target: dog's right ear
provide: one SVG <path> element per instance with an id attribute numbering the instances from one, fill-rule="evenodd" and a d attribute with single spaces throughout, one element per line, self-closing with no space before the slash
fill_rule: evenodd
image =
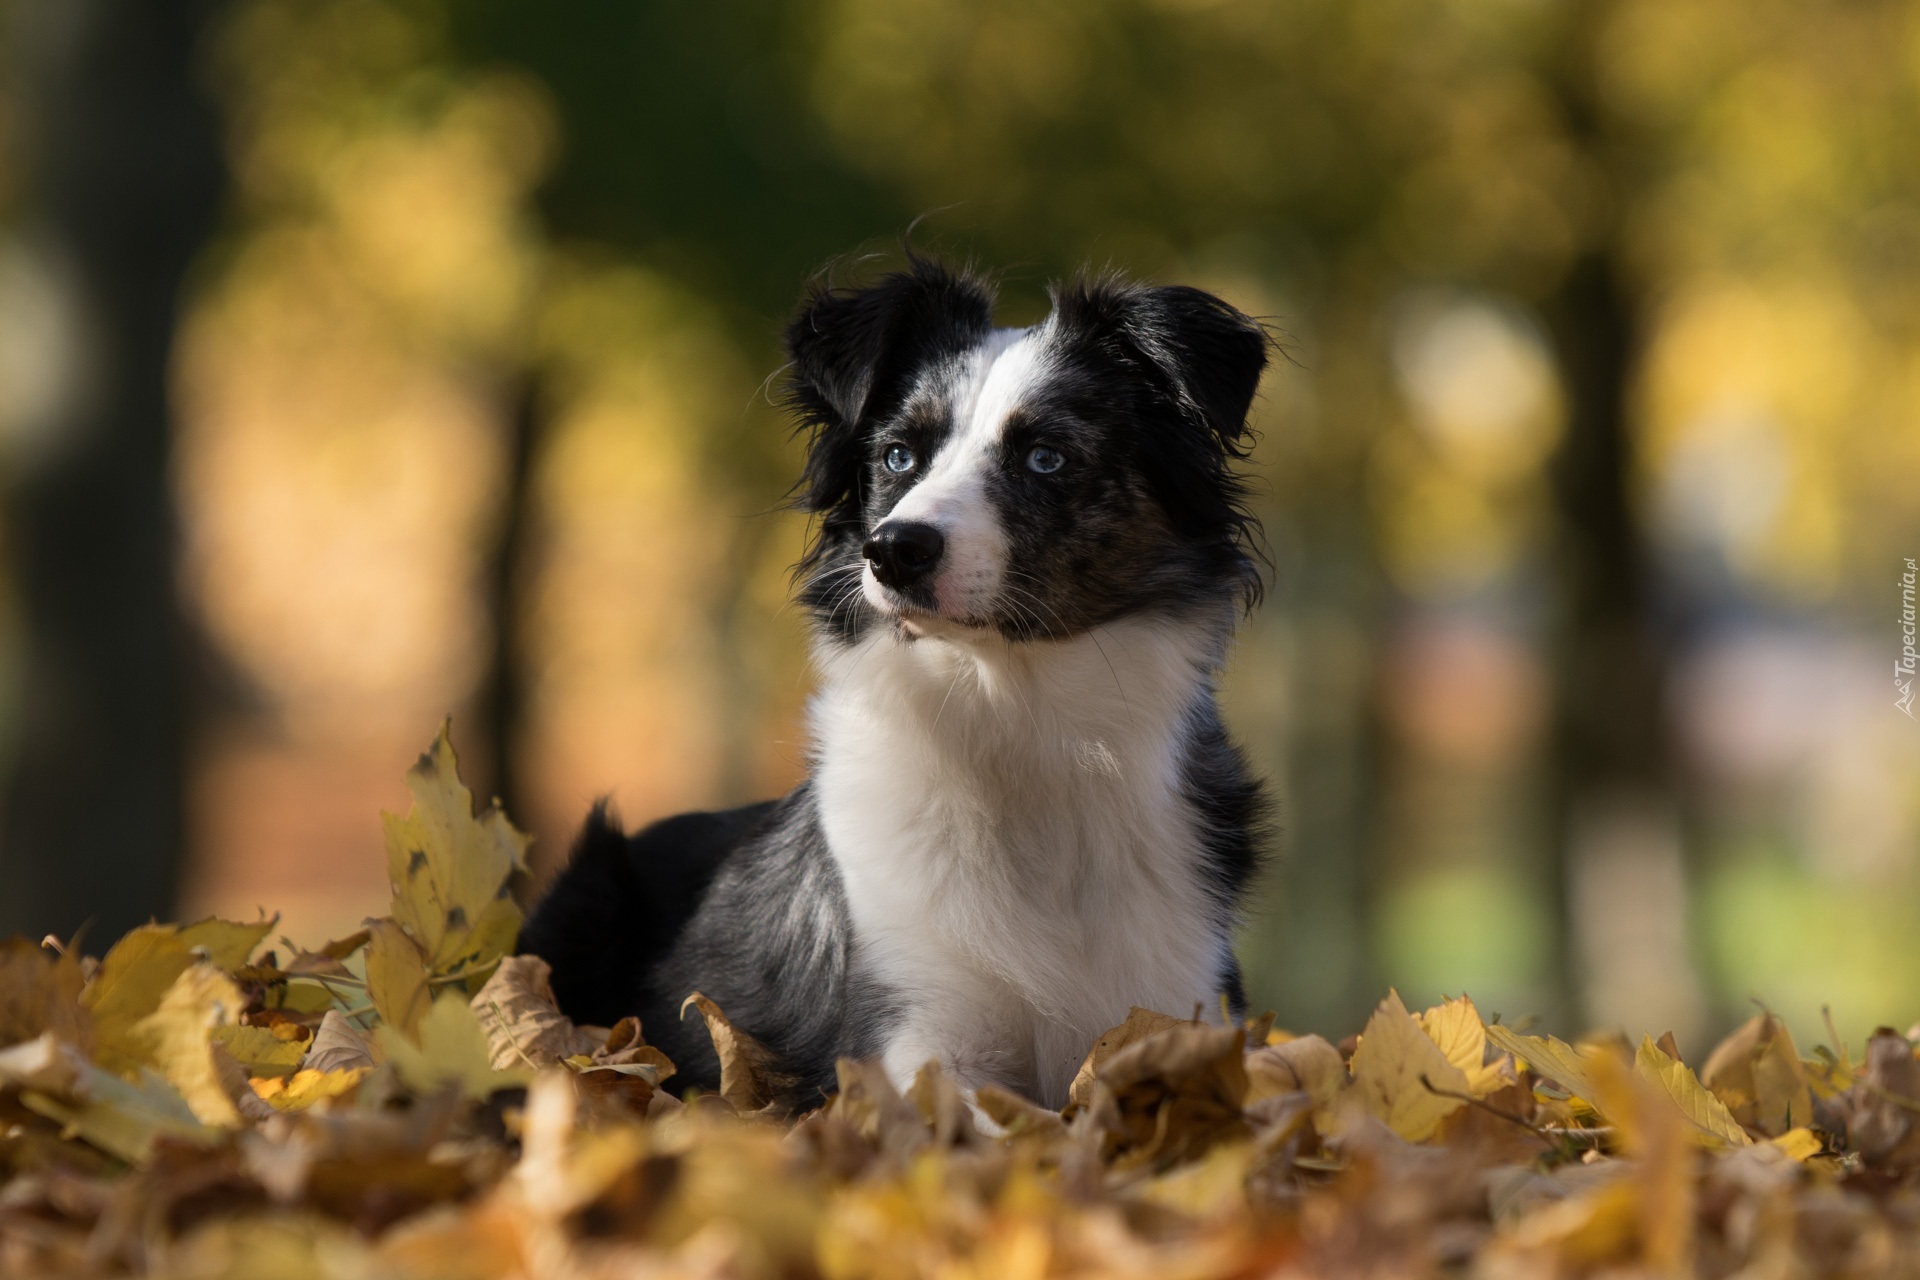
<path id="1" fill-rule="evenodd" d="M 785 332 L 792 367 L 786 401 L 809 433 L 808 457 L 799 495 L 800 506 L 811 512 L 828 512 L 862 496 L 864 444 L 869 426 L 896 408 L 913 372 L 931 359 L 964 351 L 982 340 L 992 328 L 993 295 L 983 281 L 933 261 L 910 256 L 907 268 L 860 288 L 838 288 L 822 283 L 811 288 Z"/>

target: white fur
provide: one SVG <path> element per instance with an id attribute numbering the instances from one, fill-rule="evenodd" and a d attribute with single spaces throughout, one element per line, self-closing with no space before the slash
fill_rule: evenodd
<path id="1" fill-rule="evenodd" d="M 824 681 L 812 708 L 820 814 L 849 899 L 861 963 L 900 995 L 904 1013 L 882 1053 L 888 1073 L 903 1084 L 929 1058 L 937 1058 L 969 1089 L 992 1081 L 1057 1107 L 1090 1043 L 1137 1004 L 1184 1015 L 1198 1005 L 1217 1018 L 1223 961 L 1221 911 L 1204 890 L 1199 819 L 1180 788 L 1181 749 L 1190 710 L 1204 695 L 1226 630 L 1220 623 L 1125 620 L 1068 640 L 1012 644 L 990 633 L 944 628 L 916 642 L 883 628 L 851 648 L 824 643 L 818 655 Z"/>
<path id="2" fill-rule="evenodd" d="M 940 615 L 955 621 L 984 616 L 1003 582 L 1008 548 L 986 492 L 986 473 L 997 465 L 994 454 L 1009 414 L 1046 372 L 1046 355 L 1040 330 L 997 330 L 989 341 L 954 368 L 937 371 L 913 394 L 949 404 L 956 426 L 935 456 L 923 462 L 923 475 L 884 518 L 933 524 L 946 538 L 946 549 L 932 587 Z M 891 613 L 896 606 L 867 563 L 862 590 L 870 603 Z"/>

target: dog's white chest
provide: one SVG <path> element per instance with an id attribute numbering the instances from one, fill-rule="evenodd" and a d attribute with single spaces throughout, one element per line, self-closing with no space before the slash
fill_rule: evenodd
<path id="1" fill-rule="evenodd" d="M 821 757 L 816 782 L 822 823 L 847 891 L 860 964 L 889 989 L 899 1008 L 883 1054 L 890 1072 L 901 1079 L 936 1057 L 967 1086 L 996 1082 L 1057 1106 L 1091 1041 L 1137 1004 L 1183 1014 L 1215 1002 L 1223 959 L 1223 920 L 1202 879 L 1199 824 L 1181 781 L 1182 728 L 1202 668 L 1180 633 L 1145 630 L 1055 645 L 1011 670 L 950 646 L 907 646 L 883 637 L 854 664 L 835 671 L 814 712 Z"/>

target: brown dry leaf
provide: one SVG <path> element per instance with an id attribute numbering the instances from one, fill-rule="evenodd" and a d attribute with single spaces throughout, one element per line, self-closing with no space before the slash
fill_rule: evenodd
<path id="1" fill-rule="evenodd" d="M 351 972 L 343 962 L 370 941 L 370 931 L 362 929 L 344 938 L 330 941 L 315 951 L 298 950 L 282 971 L 289 976 L 316 975 L 327 977 L 352 977 Z"/>
<path id="2" fill-rule="evenodd" d="M 1854 1084 L 1843 1100 L 1848 1144 L 1869 1166 L 1893 1170 L 1906 1170 L 1920 1165 L 1920 1068 L 1908 1039 L 1883 1026 L 1870 1037 Z"/>
<path id="3" fill-rule="evenodd" d="M 325 1073 L 374 1066 L 376 1061 L 372 1046 L 366 1037 L 338 1010 L 328 1010 L 308 1046 L 301 1064 L 302 1069 Z"/>
<path id="4" fill-rule="evenodd" d="M 363 1066 L 329 1071 L 308 1069 L 299 1071 L 288 1077 L 255 1078 L 250 1082 L 254 1093 L 277 1111 L 294 1112 L 303 1111 L 318 1103 L 351 1096 L 371 1068 Z"/>
<path id="5" fill-rule="evenodd" d="M 1100 1068 L 1120 1050 L 1187 1020 L 1139 1007 L 1134 1005 L 1123 1023 L 1102 1034 L 1095 1042 L 1070 1085 L 1067 1111 L 1069 1115 L 1090 1102 L 1095 1078 Z"/>
<path id="6" fill-rule="evenodd" d="M 1811 1085 L 1791 1036 L 1782 1022 L 1771 1014 L 1760 1014 L 1750 1019 L 1715 1048 L 1700 1073 L 1701 1081 L 1721 1100 L 1739 1123 L 1774 1137 L 1810 1123 L 1813 1117 Z"/>
<path id="7" fill-rule="evenodd" d="M 185 970 L 164 995 L 157 1010 L 135 1026 L 135 1034 L 148 1045 L 148 1059 L 182 1097 L 198 1120 L 210 1126 L 235 1127 L 242 1122 L 211 1037 L 215 1028 L 234 1026 L 245 1007 L 244 995 L 223 969 L 212 963 L 198 963 Z"/>
<path id="8" fill-rule="evenodd" d="M 418 1093 L 431 1093 L 448 1086 L 456 1086 L 464 1097 L 482 1101 L 499 1089 L 526 1085 L 536 1073 L 526 1068 L 495 1069 L 492 1063 L 492 1053 L 485 1033 L 464 997 L 452 992 L 439 997 L 420 1020 L 414 1036 L 403 1035 L 393 1027 L 384 1025 L 377 1029 L 378 1043 L 406 1086 Z"/>
<path id="9" fill-rule="evenodd" d="M 460 782 L 448 724 L 444 724 L 433 745 L 406 775 L 415 802 L 405 817 L 382 814 L 393 895 L 393 917 L 419 945 L 431 974 L 468 973 L 468 991 L 477 990 L 498 960 L 513 948 L 522 915 L 508 892 L 512 876 L 525 870 L 524 854 L 531 839 L 514 828 L 496 804 L 476 816 L 470 791 Z"/>
<path id="10" fill-rule="evenodd" d="M 524 1066 L 536 1069 L 554 1066 L 574 1056 L 591 1055 L 604 1046 L 604 1040 L 579 1028 L 559 1011 L 550 984 L 550 966 L 541 958 L 529 955 L 506 957 L 470 1003 L 492 1047 L 492 1064 L 497 1068 Z"/>
<path id="11" fill-rule="evenodd" d="M 1461 1095 L 1468 1093 L 1468 1078 L 1421 1028 L 1394 991 L 1389 993 L 1369 1020 L 1351 1062 L 1353 1085 L 1350 1095 L 1369 1113 L 1409 1142 L 1420 1142 L 1432 1137 L 1442 1121 L 1463 1105 Z"/>
<path id="12" fill-rule="evenodd" d="M 702 1015 L 721 1068 L 720 1097 L 741 1113 L 759 1112 L 769 1107 L 778 1106 L 794 1087 L 794 1082 L 781 1071 L 775 1055 L 751 1035 L 735 1027 L 715 1003 L 697 991 L 682 1002 L 681 1017 L 690 1006 Z"/>
<path id="13" fill-rule="evenodd" d="M 383 919 L 369 922 L 370 939 L 366 951 L 366 984 L 369 997 L 384 1023 L 410 1036 L 416 1035 L 418 1027 L 432 1004 L 430 977 L 425 959 L 415 942 L 395 921 Z"/>
<path id="14" fill-rule="evenodd" d="M 1256 1047 L 1247 1053 L 1245 1065 L 1249 1078 L 1248 1105 L 1275 1096 L 1295 1091 L 1308 1093 L 1317 1109 L 1330 1106 L 1349 1082 L 1348 1069 L 1337 1048 L 1320 1036 L 1306 1035 L 1279 1044 Z"/>
<path id="15" fill-rule="evenodd" d="M 1736 1147 L 1752 1145 L 1753 1140 L 1720 1100 L 1700 1083 L 1690 1068 L 1661 1051 L 1650 1037 L 1645 1037 L 1634 1061 L 1639 1073 L 1675 1104 L 1704 1140 Z"/>
<path id="16" fill-rule="evenodd" d="M 83 1050 L 91 1046 L 92 1022 L 80 999 L 84 979 L 79 964 L 71 954 L 63 954 L 15 936 L 0 944 L 0 1048 L 33 1039 L 48 1031 Z"/>
<path id="17" fill-rule="evenodd" d="M 1118 1167 L 1133 1167 L 1153 1162 L 1197 1156 L 1217 1142 L 1247 1135 L 1242 1113 L 1248 1091 L 1243 1030 L 1237 1027 L 1212 1027 L 1190 1022 L 1180 1023 L 1119 1049 L 1100 1070 L 1089 1108 L 1102 1135 L 1101 1152 Z"/>
<path id="18" fill-rule="evenodd" d="M 1464 995 L 1456 999 L 1447 999 L 1416 1017 L 1422 1028 L 1452 1063 L 1462 1071 L 1468 1082 L 1468 1091 L 1474 1098 L 1482 1098 L 1514 1082 L 1514 1074 L 1509 1060 L 1498 1056 L 1491 1063 L 1486 1060 L 1488 1040 L 1485 1026 L 1472 1000 Z"/>

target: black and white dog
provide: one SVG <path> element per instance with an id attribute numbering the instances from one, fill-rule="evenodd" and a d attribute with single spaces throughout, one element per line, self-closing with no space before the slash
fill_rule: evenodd
<path id="1" fill-rule="evenodd" d="M 833 1085 L 835 1058 L 879 1056 L 897 1081 L 936 1058 L 967 1088 L 991 1082 L 1057 1107 L 1091 1041 L 1138 1005 L 1178 1013 L 1245 1004 L 1230 934 L 1257 856 L 1262 794 L 1222 727 L 1213 687 L 1238 617 L 1259 595 L 1252 521 L 1235 468 L 1269 345 L 1261 326 L 1206 292 L 1095 279 L 1056 288 L 1052 314 L 1031 329 L 994 328 L 992 291 L 980 279 L 913 257 L 905 270 L 859 289 L 816 287 L 788 328 L 792 406 L 811 435 L 800 500 L 819 520 L 798 577 L 817 632 L 813 777 L 783 799 L 724 812 L 680 815 L 628 837 L 599 810 L 525 932 L 524 948 L 549 960 L 559 1003 L 576 1021 L 607 1024 L 631 1013 L 681 1067 L 680 1084 L 716 1085 L 719 1068 L 703 1029 L 679 1020 L 682 999 L 700 990 L 781 1058 L 788 1104 L 815 1105 Z"/>

